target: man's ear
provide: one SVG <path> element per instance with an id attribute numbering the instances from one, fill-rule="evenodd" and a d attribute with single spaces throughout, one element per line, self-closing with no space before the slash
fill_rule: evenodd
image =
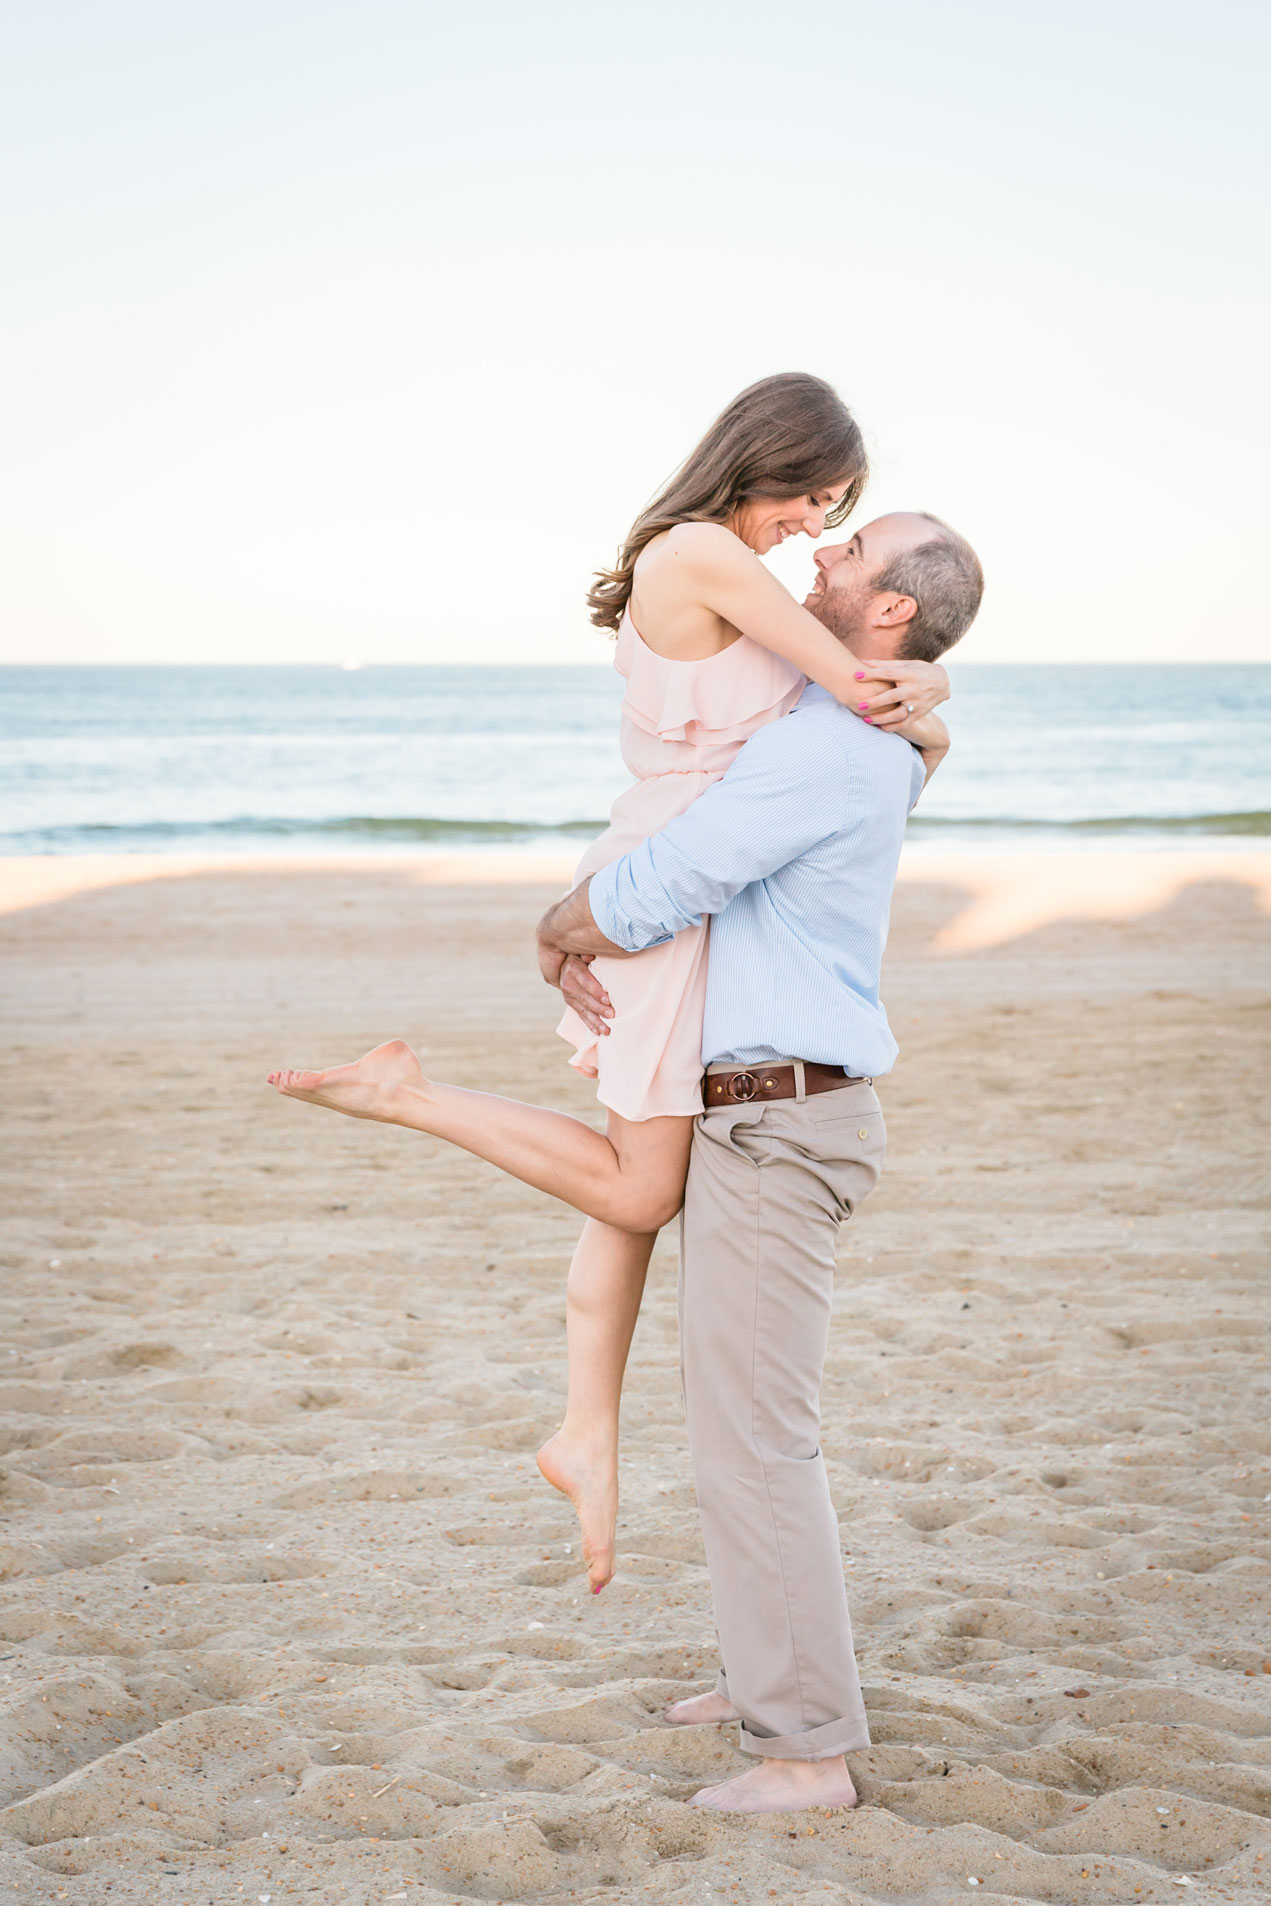
<path id="1" fill-rule="evenodd" d="M 871 618 L 878 626 L 891 629 L 903 626 L 917 614 L 918 605 L 914 597 L 898 594 L 888 594 L 876 599 Z"/>

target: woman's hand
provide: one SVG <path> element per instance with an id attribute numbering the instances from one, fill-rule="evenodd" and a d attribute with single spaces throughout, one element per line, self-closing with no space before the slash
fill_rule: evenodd
<path id="1" fill-rule="evenodd" d="M 593 1034 L 607 1036 L 610 1029 L 606 1022 L 615 1016 L 610 997 L 591 971 L 591 956 L 569 955 L 564 961 L 558 979 L 565 1001 Z"/>
<path id="2" fill-rule="evenodd" d="M 915 660 L 866 659 L 859 662 L 861 693 L 853 709 L 872 725 L 888 730 L 903 730 L 911 720 L 921 720 L 951 696 L 949 678 L 943 665 Z"/>

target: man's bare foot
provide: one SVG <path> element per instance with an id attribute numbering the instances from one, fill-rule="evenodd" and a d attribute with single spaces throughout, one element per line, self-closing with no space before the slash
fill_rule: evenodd
<path id="1" fill-rule="evenodd" d="M 741 1717 L 736 1709 L 716 1690 L 675 1702 L 664 1710 L 664 1718 L 669 1724 L 678 1726 L 720 1724 L 738 1721 Z"/>
<path id="2" fill-rule="evenodd" d="M 562 1428 L 537 1452 L 536 1462 L 545 1479 L 573 1502 L 580 1524 L 583 1557 L 588 1573 L 591 1591 L 598 1594 L 613 1576 L 615 1570 L 616 1524 L 618 1489 L 616 1450 L 585 1445 Z"/>
<path id="3" fill-rule="evenodd" d="M 267 1081 L 283 1095 L 326 1106 L 358 1118 L 398 1123 L 404 1095 L 425 1092 L 427 1083 L 415 1053 L 405 1041 L 395 1040 L 377 1047 L 353 1064 L 316 1071 L 286 1069 L 269 1073 Z"/>
<path id="4" fill-rule="evenodd" d="M 857 1795 L 842 1755 L 831 1759 L 812 1761 L 765 1758 L 754 1768 L 722 1784 L 701 1790 L 688 1803 L 692 1806 L 720 1811 L 754 1813 L 799 1811 L 811 1808 L 848 1808 L 856 1805 Z"/>

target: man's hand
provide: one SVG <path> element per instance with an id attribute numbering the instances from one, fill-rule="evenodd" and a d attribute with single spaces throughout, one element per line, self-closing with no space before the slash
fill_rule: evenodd
<path id="1" fill-rule="evenodd" d="M 920 720 L 950 697 L 951 689 L 947 672 L 942 664 L 900 659 L 895 660 L 869 659 L 860 661 L 859 668 L 866 681 L 879 678 L 894 685 L 868 695 L 863 705 L 854 711 L 870 719 L 871 725 L 887 730 L 902 728 L 912 720 Z"/>
<path id="2" fill-rule="evenodd" d="M 615 1017 L 612 1000 L 591 971 L 591 956 L 568 955 L 563 962 L 559 982 L 565 1001 L 594 1035 L 607 1036 L 609 1031 L 607 1021 Z"/>
<path id="3" fill-rule="evenodd" d="M 609 995 L 591 972 L 592 955 L 564 954 L 560 949 L 539 942 L 540 970 L 546 982 L 562 991 L 566 1004 L 572 1008 L 594 1034 L 607 1034 L 609 1029 L 605 1021 L 614 1017 L 614 1009 Z"/>
<path id="4" fill-rule="evenodd" d="M 625 950 L 615 946 L 597 927 L 591 913 L 588 898 L 590 883 L 589 877 L 569 895 L 545 914 L 537 929 L 537 946 L 540 971 L 546 983 L 564 990 L 562 974 L 568 956 L 579 955 L 588 960 L 600 952 L 615 957 L 629 957 Z"/>
<path id="5" fill-rule="evenodd" d="M 562 980 L 562 970 L 569 956 L 560 948 L 547 942 L 540 938 L 537 943 L 537 950 L 541 976 L 549 986 L 563 989 Z"/>

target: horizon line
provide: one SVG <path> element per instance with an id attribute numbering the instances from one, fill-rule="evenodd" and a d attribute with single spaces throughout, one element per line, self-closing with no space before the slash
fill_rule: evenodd
<path id="1" fill-rule="evenodd" d="M 607 654 L 590 661 L 518 661 L 476 658 L 465 662 L 380 660 L 334 661 L 323 660 L 289 661 L 277 660 L 207 661 L 7 660 L 0 658 L 0 671 L 26 669 L 240 669 L 307 669 L 353 674 L 374 670 L 447 668 L 452 669 L 589 669 L 607 667 L 611 658 Z M 948 655 L 940 660 L 955 667 L 1039 668 L 1044 667 L 1099 668 L 1110 667 L 1207 669 L 1217 667 L 1271 668 L 1271 657 L 1219 656 L 1200 659 L 1163 658 L 1146 661 L 1138 657 L 1089 659 L 1024 657 L 1006 660 Z"/>

